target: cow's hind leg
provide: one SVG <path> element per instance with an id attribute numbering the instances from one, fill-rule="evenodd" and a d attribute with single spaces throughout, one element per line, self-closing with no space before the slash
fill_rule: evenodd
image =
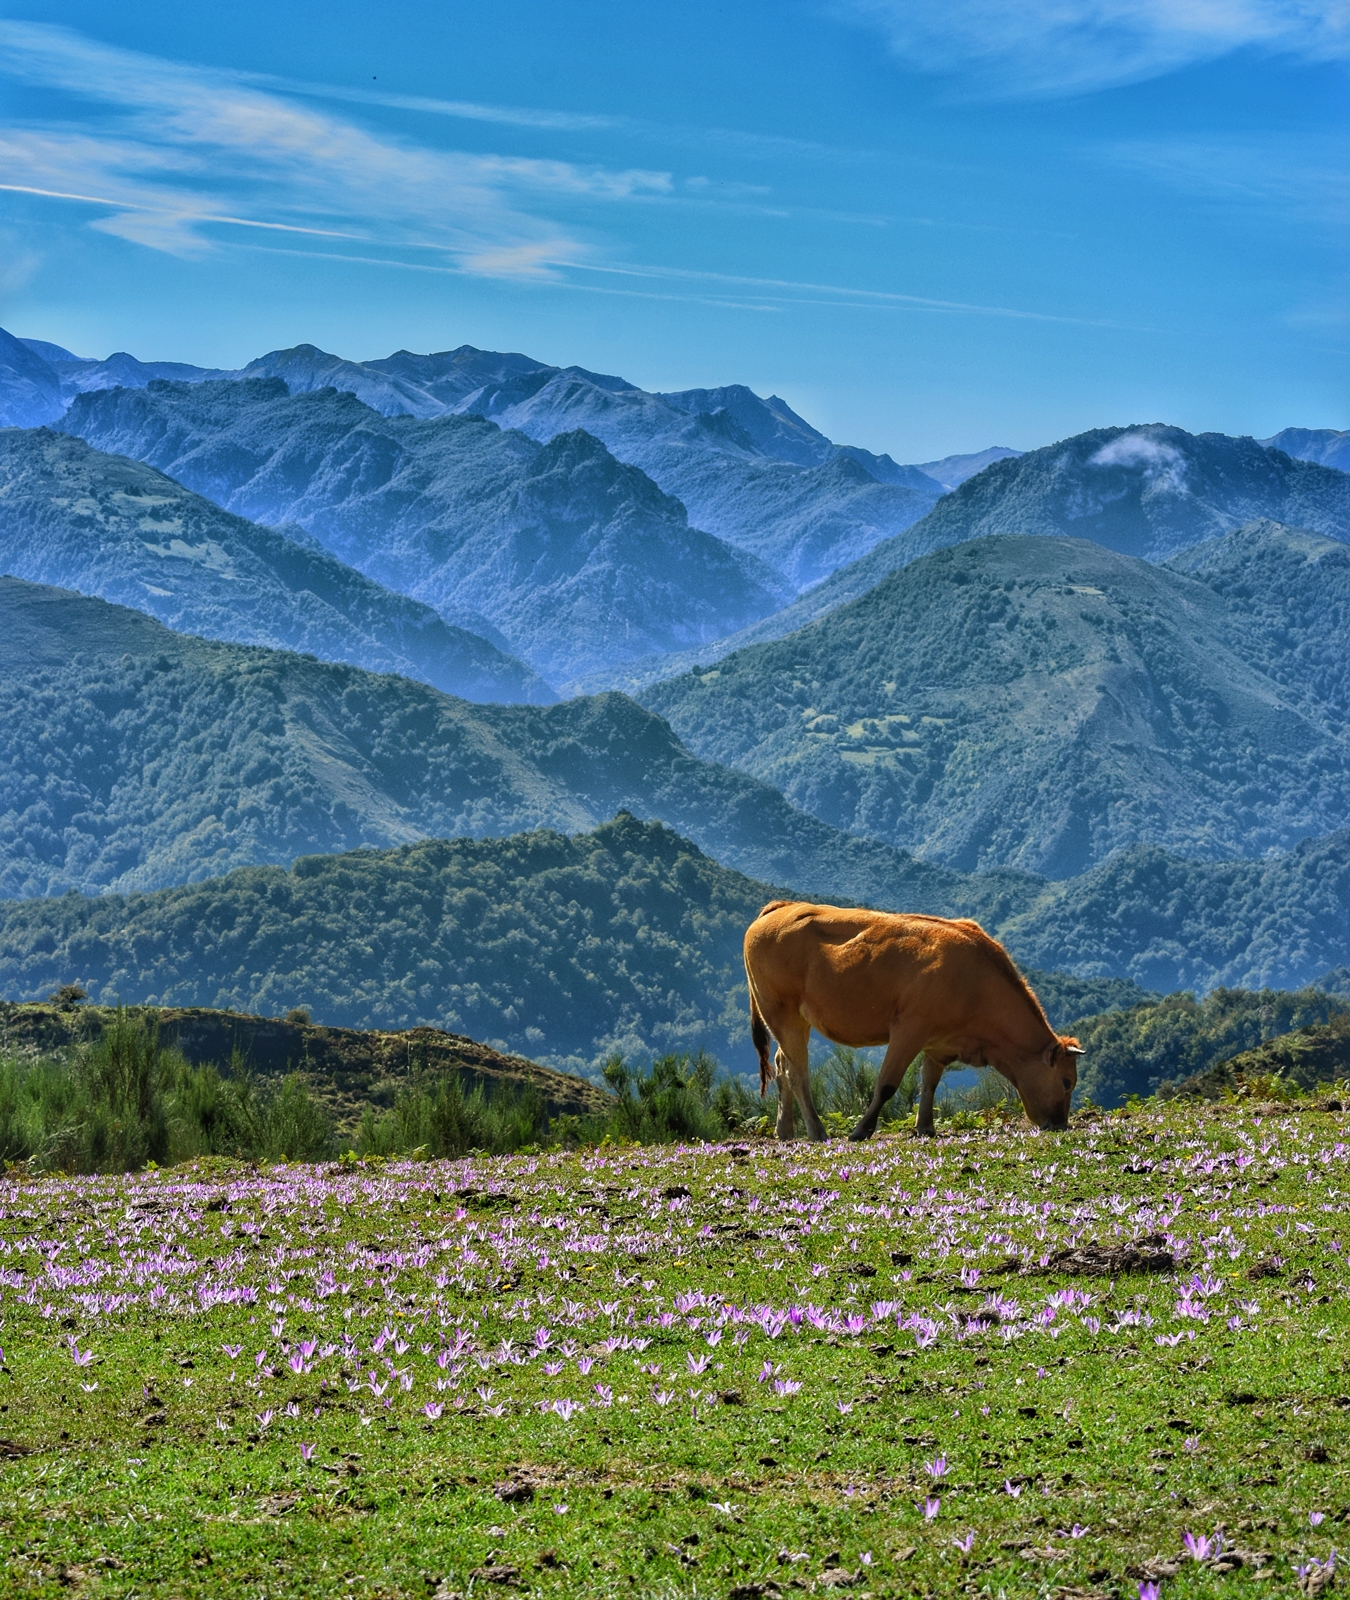
<path id="1" fill-rule="evenodd" d="M 935 1132 L 933 1117 L 934 1097 L 944 1071 L 951 1062 L 934 1059 L 931 1055 L 925 1054 L 922 1064 L 922 1072 L 915 1131 L 918 1136 L 933 1136 Z"/>
<path id="2" fill-rule="evenodd" d="M 774 1074 L 778 1098 L 775 1132 L 778 1140 L 791 1140 L 795 1135 L 795 1103 L 788 1060 L 781 1049 L 776 1050 L 774 1061 Z"/>
<path id="3" fill-rule="evenodd" d="M 878 1075 L 877 1085 L 871 1103 L 849 1135 L 853 1141 L 867 1140 L 874 1132 L 882 1109 L 897 1090 L 909 1065 L 922 1046 L 922 1037 L 909 1030 L 893 1033 Z"/>
<path id="4" fill-rule="evenodd" d="M 810 1025 L 800 1018 L 794 1018 L 790 1024 L 786 1023 L 778 1034 L 780 1045 L 777 1060 L 777 1077 L 780 1103 L 778 1129 L 779 1137 L 791 1137 L 793 1124 L 792 1102 L 794 1098 L 800 1106 L 807 1135 L 812 1141 L 823 1141 L 827 1136 L 814 1104 L 809 1081 L 809 1047 Z M 787 1133 L 784 1132 L 784 1106 L 787 1106 Z"/>

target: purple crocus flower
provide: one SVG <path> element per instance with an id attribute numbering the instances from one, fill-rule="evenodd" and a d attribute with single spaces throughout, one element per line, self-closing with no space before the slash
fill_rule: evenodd
<path id="1" fill-rule="evenodd" d="M 1223 1548 L 1223 1538 L 1217 1534 L 1212 1538 L 1205 1535 L 1196 1535 L 1187 1530 L 1183 1538 L 1183 1544 L 1189 1556 L 1197 1562 L 1203 1562 L 1220 1553 Z"/>

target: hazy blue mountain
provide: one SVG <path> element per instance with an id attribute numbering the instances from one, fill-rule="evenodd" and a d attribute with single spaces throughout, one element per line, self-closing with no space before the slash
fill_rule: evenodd
<path id="1" fill-rule="evenodd" d="M 794 412 L 777 395 L 762 399 L 745 385 L 729 385 L 715 388 L 698 388 L 676 392 L 657 393 L 655 397 L 688 417 L 722 414 L 739 428 L 752 447 L 762 454 L 801 466 L 819 465 L 833 458 L 838 448 L 831 441 Z"/>
<path id="2" fill-rule="evenodd" d="M 1039 892 L 1039 881 L 1011 872 L 969 880 L 876 843 L 849 837 L 798 811 L 766 784 L 690 756 L 663 721 L 617 693 L 548 707 L 471 705 L 416 683 L 282 652 L 213 643 L 171 632 L 139 612 L 12 579 L 0 581 L 0 895 L 154 888 L 260 862 L 289 862 L 297 853 L 400 843 L 429 835 L 489 835 L 546 825 L 571 831 L 592 826 L 621 809 L 663 818 L 736 867 L 817 895 L 874 899 L 955 914 L 1007 915 Z"/>
<path id="3" fill-rule="evenodd" d="M 1311 605 L 1293 633 L 1228 601 L 1221 588 L 1081 540 L 1005 536 L 971 541 L 936 552 L 892 574 L 863 597 L 779 641 L 754 646 L 641 693 L 695 753 L 752 772 L 822 820 L 969 871 L 1004 864 L 1066 878 L 1139 841 L 1205 859 L 1258 855 L 1337 828 L 1350 813 L 1350 739 L 1339 697 L 1350 642 L 1339 561 L 1319 540 L 1327 577 L 1300 580 L 1332 589 L 1330 607 Z M 1210 561 L 1228 572 L 1256 562 L 1273 535 L 1258 528 Z M 1274 534 L 1274 567 L 1296 568 L 1301 535 Z"/>
<path id="4" fill-rule="evenodd" d="M 406 415 L 423 418 L 442 415 L 449 408 L 438 399 L 424 392 L 419 384 L 404 380 L 397 372 L 376 370 L 379 364 L 353 362 L 306 344 L 289 349 L 274 351 L 252 361 L 233 376 L 243 379 L 280 378 L 292 394 L 307 394 L 327 387 L 354 394 L 365 404 L 385 416 Z"/>
<path id="5" fill-rule="evenodd" d="M 58 362 L 77 362 L 83 359 L 63 347 L 47 341 L 24 338 L 20 338 L 18 342 L 22 344 L 41 359 L 49 363 Z"/>
<path id="6" fill-rule="evenodd" d="M 670 829 L 623 814 L 591 833 L 532 832 L 504 839 L 425 841 L 392 850 L 303 857 L 292 866 L 251 868 L 160 893 L 0 902 L 0 986 L 8 995 L 41 997 L 61 983 L 80 981 L 95 999 L 222 1007 L 273 1014 L 301 1004 L 327 1024 L 392 1029 L 428 1022 L 558 1066 L 595 1067 L 610 1050 L 712 1049 L 733 1069 L 752 1072 L 740 945 L 744 928 L 774 891 L 769 884 L 724 868 Z M 1086 878 L 1050 887 L 1015 919 L 990 923 L 1021 959 L 1076 966 L 1083 975 L 1141 979 L 1156 988 L 1208 988 L 1217 983 L 1294 987 L 1350 954 L 1350 838 L 1342 834 L 1271 861 L 1199 865 L 1147 849 L 1128 851 Z M 1038 978 L 1059 1024 L 1070 1022 L 1063 1005 L 1113 1006 L 1145 998 L 1122 986 Z"/>
<path id="7" fill-rule="evenodd" d="M 1005 447 L 995 446 L 976 453 L 951 455 L 938 460 L 920 464 L 919 470 L 931 477 L 949 491 L 958 487 L 968 479 L 996 461 L 1018 457 L 1022 453 Z"/>
<path id="8" fill-rule="evenodd" d="M 703 388 L 657 394 L 658 398 L 687 416 L 724 417 L 737 426 L 758 453 L 802 467 L 823 465 L 840 458 L 854 461 L 878 482 L 904 485 L 931 497 L 935 482 L 922 468 L 897 464 L 888 454 L 878 455 L 855 446 L 838 446 L 800 417 L 779 396 L 760 397 L 744 385 L 729 385 L 711 389 Z"/>
<path id="9" fill-rule="evenodd" d="M 61 425 L 101 448 L 143 459 L 217 503 L 259 522 L 301 525 L 341 559 L 381 582 L 456 616 L 466 608 L 485 617 L 518 654 L 559 685 L 623 660 L 713 639 L 774 608 L 786 594 L 767 567 L 688 523 L 682 506 L 584 432 L 562 435 L 543 445 L 474 415 L 382 416 L 349 393 L 327 388 L 291 395 L 281 377 L 164 385 L 79 396 Z"/>
<path id="10" fill-rule="evenodd" d="M 1350 430 L 1287 428 L 1268 439 L 1259 441 L 1266 448 L 1277 449 L 1295 458 L 1312 461 L 1350 473 Z"/>
<path id="11" fill-rule="evenodd" d="M 470 699 L 548 702 L 557 697 L 536 673 L 486 641 L 445 623 L 434 609 L 385 588 L 337 560 L 300 529 L 273 529 L 245 521 L 139 461 L 99 452 L 77 437 L 40 429 L 0 431 L 0 571 L 38 583 L 61 585 L 143 610 L 176 630 L 233 642 L 285 647 L 381 671 L 403 673 Z"/>
<path id="12" fill-rule="evenodd" d="M 56 420 L 64 410 L 66 403 L 61 394 L 60 382 L 53 367 L 25 343 L 0 329 L 0 428 L 38 426 Z"/>
<path id="13" fill-rule="evenodd" d="M 294 393 L 330 384 L 355 393 L 381 413 L 428 417 L 443 412 L 481 415 L 542 442 L 579 428 L 602 440 L 618 459 L 637 466 L 685 506 L 693 523 L 764 560 L 795 588 L 812 582 L 913 521 L 933 504 L 942 488 L 924 474 L 868 452 L 834 446 L 775 396 L 765 401 L 743 386 L 660 395 L 642 390 L 621 377 L 538 363 L 522 355 L 480 351 L 469 347 L 425 357 L 402 351 L 383 361 L 355 363 L 304 346 L 269 354 L 243 370 L 245 375 L 281 376 Z"/>
<path id="14" fill-rule="evenodd" d="M 1350 475 L 1263 448 L 1254 441 L 1213 434 L 1195 435 L 1161 425 L 1094 430 L 1039 450 L 994 461 L 942 499 L 928 515 L 806 591 L 784 609 L 706 647 L 688 649 L 672 659 L 635 662 L 618 684 L 630 690 L 697 665 L 707 665 L 736 650 L 785 636 L 866 593 L 890 573 L 935 549 L 992 534 L 1039 534 L 1088 538 L 1126 554 L 1158 561 L 1252 521 L 1268 519 L 1350 541 Z"/>
<path id="15" fill-rule="evenodd" d="M 480 414 L 543 443 L 579 428 L 602 440 L 619 460 L 643 469 L 662 489 L 681 500 L 694 524 L 763 559 L 793 589 L 810 583 L 921 517 L 942 492 L 942 486 L 919 469 L 856 447 L 834 445 L 777 397 L 761 398 L 741 384 L 661 395 L 645 392 L 626 380 L 576 367 L 560 370 L 517 353 L 485 352 L 468 346 L 427 356 L 401 351 L 379 361 L 353 362 L 306 344 L 268 353 L 232 374 L 175 364 L 141 363 L 121 353 L 103 362 L 84 361 L 41 341 L 27 341 L 31 351 L 47 351 L 66 403 L 78 392 L 118 386 L 143 387 L 156 377 L 196 383 L 211 378 L 280 378 L 295 395 L 332 387 L 352 393 L 385 417 Z M 14 420 L 26 426 L 53 418 L 24 412 Z"/>
<path id="16" fill-rule="evenodd" d="M 577 426 L 603 440 L 617 458 L 634 464 L 685 505 L 693 522 L 769 563 L 796 588 L 812 583 L 881 539 L 899 532 L 927 511 L 941 493 L 939 485 L 913 469 L 898 468 L 887 458 L 870 458 L 892 481 L 880 482 L 865 463 L 867 452 L 846 453 L 831 445 L 779 401 L 764 402 L 742 387 L 668 395 L 650 393 L 619 379 L 568 367 L 524 372 L 464 397 L 457 409 L 487 416 L 541 440 Z M 718 403 L 710 410 L 692 410 L 703 395 Z"/>
<path id="17" fill-rule="evenodd" d="M 16 341 L 47 366 L 59 389 L 59 409 L 26 412 L 7 425 L 36 426 L 55 420 L 78 393 L 120 387 L 142 387 L 156 379 L 193 382 L 224 375 L 218 371 L 178 362 L 143 362 L 125 352 L 118 352 L 104 359 L 82 358 L 60 346 L 44 341 L 24 338 Z M 0 371 L 0 407 L 9 388 L 4 372 Z"/>

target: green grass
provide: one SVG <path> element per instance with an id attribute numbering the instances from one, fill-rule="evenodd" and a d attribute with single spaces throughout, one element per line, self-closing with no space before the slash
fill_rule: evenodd
<path id="1" fill-rule="evenodd" d="M 1269 1108 L 1172 1102 L 1083 1121 L 1058 1137 L 1003 1124 L 919 1142 L 898 1132 L 861 1147 L 747 1142 L 402 1163 L 247 1166 L 217 1160 L 137 1175 L 0 1181 L 0 1527 L 8 1595 L 363 1596 L 643 1594 L 1129 1595 L 1152 1574 L 1167 1597 L 1293 1593 L 1296 1563 L 1328 1556 L 1350 1511 L 1350 1382 L 1345 1259 L 1350 1117 L 1303 1102 Z M 1070 1244 L 1113 1247 L 1159 1233 L 1179 1258 L 1176 1271 L 1073 1275 L 1049 1259 Z M 1184 1557 L 1183 1537 L 1221 1531 L 1246 1562 L 1231 1573 Z M 567 1399 L 585 1407 L 569 1416 L 539 1406 Z"/>

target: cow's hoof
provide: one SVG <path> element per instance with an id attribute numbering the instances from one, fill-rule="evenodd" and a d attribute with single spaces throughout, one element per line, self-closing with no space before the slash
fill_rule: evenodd
<path id="1" fill-rule="evenodd" d="M 848 1135 L 849 1140 L 853 1142 L 863 1142 L 870 1138 L 874 1131 L 874 1127 L 860 1122 Z"/>

